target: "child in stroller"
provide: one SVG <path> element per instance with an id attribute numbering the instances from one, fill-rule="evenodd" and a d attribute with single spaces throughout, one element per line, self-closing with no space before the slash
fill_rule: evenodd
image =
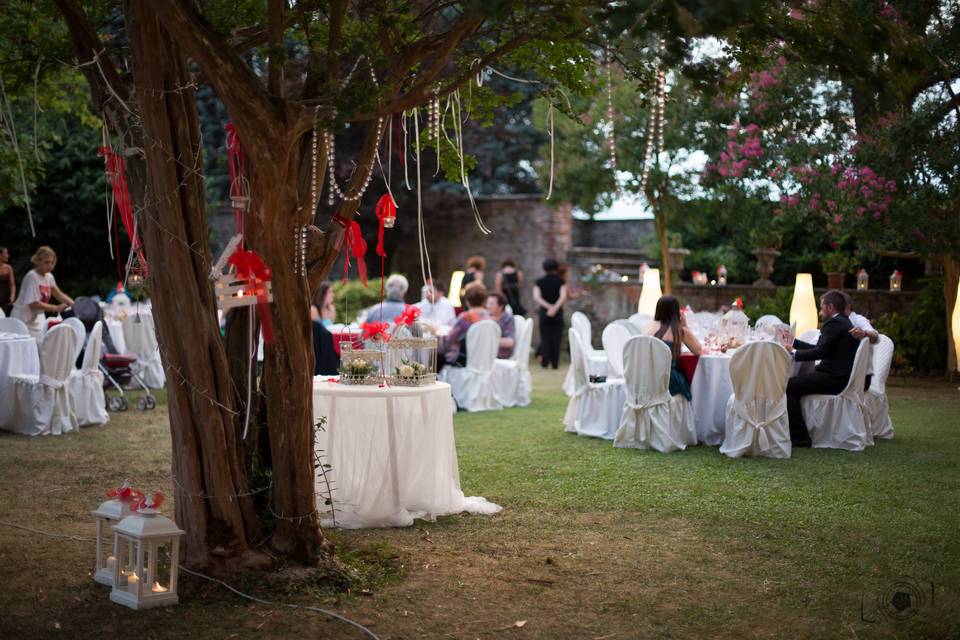
<path id="1" fill-rule="evenodd" d="M 101 327 L 103 349 L 99 366 L 105 377 L 104 384 L 107 409 L 111 411 L 126 411 L 130 405 L 122 389 L 134 383 L 141 388 L 146 394 L 138 399 L 138 409 L 148 410 L 156 408 L 156 400 L 144 383 L 132 373 L 131 365 L 137 361 L 136 355 L 119 353 L 115 346 L 103 316 L 103 312 L 97 300 L 86 297 L 77 297 L 70 313 L 82 322 L 89 335 L 97 321 L 102 321 Z M 107 388 L 116 391 L 119 395 L 109 395 Z"/>

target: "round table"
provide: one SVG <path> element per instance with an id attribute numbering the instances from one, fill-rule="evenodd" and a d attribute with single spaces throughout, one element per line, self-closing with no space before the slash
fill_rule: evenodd
<path id="1" fill-rule="evenodd" d="M 324 525 L 351 528 L 408 526 L 417 518 L 433 519 L 437 516 L 465 511 L 477 513 L 495 513 L 501 508 L 481 497 L 465 497 L 461 490 L 454 438 L 450 386 L 444 383 L 413 387 L 341 384 L 334 378 L 319 376 L 313 382 L 313 413 L 315 422 L 326 416 L 326 425 L 318 432 L 315 447 L 323 462 L 331 467 L 318 469 L 316 481 L 318 508 Z M 328 485 L 333 487 L 334 519 L 324 502 L 328 494 Z"/>
<path id="2" fill-rule="evenodd" d="M 12 424 L 14 407 L 13 386 L 8 379 L 10 375 L 21 374 L 40 375 L 40 363 L 37 342 L 32 337 L 16 334 L 0 333 L 0 428 L 15 430 L 15 425 Z"/>

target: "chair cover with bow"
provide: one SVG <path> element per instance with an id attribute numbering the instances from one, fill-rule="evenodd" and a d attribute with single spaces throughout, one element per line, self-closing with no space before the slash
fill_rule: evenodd
<path id="1" fill-rule="evenodd" d="M 583 313 L 578 311 L 573 313 L 571 317 L 571 326 L 579 335 L 587 363 L 587 374 L 597 376 L 614 376 L 608 369 L 608 360 L 604 351 L 593 349 L 592 344 L 592 329 L 590 319 Z M 563 386 L 564 391 L 569 397 L 574 391 L 573 372 L 571 366 L 566 375 Z"/>
<path id="2" fill-rule="evenodd" d="M 892 439 L 894 435 L 894 430 L 889 414 L 889 403 L 885 391 L 885 384 L 891 368 L 894 349 L 894 344 L 890 338 L 884 335 L 880 335 L 877 343 L 873 345 L 873 375 L 870 386 L 865 395 L 865 412 L 869 430 L 875 438 Z"/>
<path id="3" fill-rule="evenodd" d="M 17 318 L 7 317 L 5 318 L 0 318 L 0 333 L 9 333 L 28 336 L 30 335 L 29 329 L 25 323 Z"/>
<path id="4" fill-rule="evenodd" d="M 772 342 L 753 342 L 737 350 L 730 361 L 730 372 L 733 391 L 727 403 L 724 439 L 719 451 L 728 457 L 757 456 L 776 458 L 789 458 L 791 454 L 791 443 L 787 411 L 786 388 L 792 366 L 792 359 L 784 347 Z"/>
<path id="5" fill-rule="evenodd" d="M 755 329 L 761 329 L 768 326 L 783 324 L 783 323 L 776 315 L 770 314 L 760 316 L 755 323 Z"/>
<path id="6" fill-rule="evenodd" d="M 75 317 L 70 317 L 63 321 L 64 325 L 69 326 L 74 330 L 77 336 L 78 345 L 77 354 L 84 350 L 83 349 L 87 338 L 86 329 L 81 320 Z"/>
<path id="7" fill-rule="evenodd" d="M 613 322 L 607 325 L 604 329 L 602 335 L 602 342 L 605 353 L 609 363 L 608 367 L 609 375 L 619 378 L 624 378 L 623 348 L 629 338 L 635 335 L 627 326 L 633 326 L 628 323 Z"/>
<path id="8" fill-rule="evenodd" d="M 15 431 L 28 435 L 59 435 L 79 430 L 67 384 L 78 353 L 76 334 L 73 328 L 66 325 L 59 325 L 48 331 L 40 345 L 41 374 L 37 376 L 20 374 L 8 377 L 13 387 L 14 414 L 13 425 Z"/>
<path id="9" fill-rule="evenodd" d="M 871 345 L 868 339 L 862 339 L 855 356 L 854 363 L 847 386 L 839 395 L 805 395 L 801 400 L 802 411 L 812 440 L 812 446 L 816 448 L 838 448 L 853 451 L 860 451 L 874 444 L 873 437 L 867 426 L 864 409 L 864 391 L 866 371 L 871 357 Z"/>
<path id="10" fill-rule="evenodd" d="M 85 350 L 81 369 L 72 371 L 69 381 L 69 390 L 79 426 L 102 424 L 109 422 L 109 415 L 106 410 L 103 386 L 104 377 L 98 366 L 100 359 L 102 347 L 102 322 L 98 320 L 93 327 Z"/>
<path id="11" fill-rule="evenodd" d="M 503 407 L 528 406 L 531 400 L 532 380 L 529 368 L 529 358 L 533 329 L 533 320 L 520 318 L 515 333 L 515 346 L 513 355 L 508 359 L 496 359 L 494 367 L 494 378 L 495 394 Z"/>
<path id="12" fill-rule="evenodd" d="M 568 403 L 564 418 L 565 431 L 610 440 L 614 438 L 619 421 L 619 417 L 626 398 L 626 393 L 623 379 L 608 378 L 604 383 L 589 382 L 587 370 L 587 360 L 579 334 L 572 327 L 568 332 L 572 355 L 571 369 L 575 383 L 575 390 Z"/>
<path id="13" fill-rule="evenodd" d="M 683 449 L 697 442 L 693 411 L 690 403 L 683 395 L 671 396 L 669 392 L 669 383 L 672 355 L 670 350 L 662 340 L 649 336 L 634 336 L 625 343 L 623 356 L 626 381 L 626 399 L 614 440 L 614 446 L 621 448 L 651 448 L 664 453 Z"/>
<path id="14" fill-rule="evenodd" d="M 470 326 L 467 332 L 466 341 L 467 354 L 465 367 L 446 366 L 440 372 L 439 379 L 450 384 L 452 396 L 458 407 L 471 412 L 502 409 L 503 405 L 496 397 L 493 375 L 501 329 L 494 320 L 481 320 Z"/>
<path id="15" fill-rule="evenodd" d="M 128 351 L 137 356 L 137 361 L 131 364 L 132 372 L 139 377 L 148 388 L 159 389 L 165 387 L 165 375 L 158 345 L 152 313 L 140 312 L 126 316 L 123 322 L 123 330 L 124 338 Z"/>

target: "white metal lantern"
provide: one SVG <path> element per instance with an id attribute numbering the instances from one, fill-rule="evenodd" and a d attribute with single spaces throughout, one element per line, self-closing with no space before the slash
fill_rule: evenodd
<path id="1" fill-rule="evenodd" d="M 96 558 L 94 580 L 100 584 L 112 586 L 116 562 L 116 558 L 114 554 L 114 526 L 132 513 L 129 504 L 128 500 L 113 499 L 103 502 L 92 514 L 96 520 Z"/>
<path id="2" fill-rule="evenodd" d="M 438 339 L 428 333 L 424 325 L 415 322 L 409 325 L 401 324 L 396 326 L 388 344 L 384 373 L 389 384 L 396 386 L 418 386 L 432 384 L 436 381 L 436 370 Z"/>
<path id="3" fill-rule="evenodd" d="M 734 306 L 731 310 L 725 313 L 720 320 L 720 337 L 735 347 L 743 343 L 749 331 L 749 317 L 742 311 L 740 307 Z"/>
<path id="4" fill-rule="evenodd" d="M 717 282 L 716 280 L 718 286 L 727 286 L 727 270 L 724 265 L 720 265 L 717 269 Z"/>
<path id="5" fill-rule="evenodd" d="M 900 292 L 902 289 L 902 274 L 897 269 L 890 275 L 890 292 Z"/>
<path id="6" fill-rule="evenodd" d="M 113 527 L 114 532 L 113 553 L 115 560 L 110 600 L 136 610 L 179 603 L 177 588 L 180 538 L 186 534 L 171 520 L 152 508 L 141 508 L 138 512 L 126 517 Z"/>
<path id="7" fill-rule="evenodd" d="M 865 269 L 861 268 L 857 273 L 857 290 L 867 290 L 869 286 L 869 275 Z"/>

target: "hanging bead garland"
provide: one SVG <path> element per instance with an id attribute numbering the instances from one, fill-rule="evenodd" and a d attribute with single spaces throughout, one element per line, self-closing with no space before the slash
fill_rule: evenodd
<path id="1" fill-rule="evenodd" d="M 610 166 L 616 186 L 617 191 L 619 191 L 619 181 L 616 174 L 617 168 L 617 157 L 614 120 L 613 96 L 611 63 L 608 51 L 606 65 L 607 103 L 606 119 L 607 117 L 607 144 L 610 156 Z"/>
<path id="2" fill-rule="evenodd" d="M 657 62 L 654 95 L 651 101 L 646 142 L 640 188 L 641 192 L 645 192 L 650 170 L 651 161 L 654 157 L 654 145 L 656 141 L 657 153 L 663 152 L 664 136 L 665 82 L 665 74 L 661 66 L 661 59 L 664 49 L 664 44 L 662 40 L 657 44 Z"/>

